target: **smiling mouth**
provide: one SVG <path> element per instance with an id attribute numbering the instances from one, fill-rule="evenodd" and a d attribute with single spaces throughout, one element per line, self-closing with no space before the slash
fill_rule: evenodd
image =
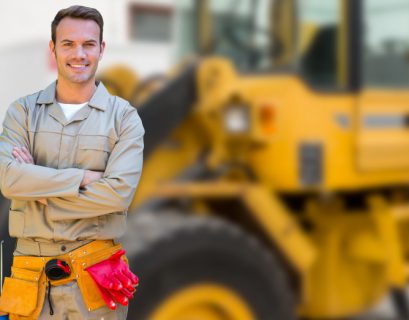
<path id="1" fill-rule="evenodd" d="M 90 65 L 88 64 L 72 64 L 68 63 L 67 65 L 71 68 L 75 70 L 80 70 L 78 71 L 84 70 Z"/>

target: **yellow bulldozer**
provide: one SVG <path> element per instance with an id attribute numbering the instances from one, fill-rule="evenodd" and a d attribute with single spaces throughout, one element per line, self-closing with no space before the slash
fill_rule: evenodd
<path id="1" fill-rule="evenodd" d="M 365 312 L 390 293 L 400 317 L 409 318 L 405 289 L 409 273 L 409 33 L 409 5 L 403 0 L 265 0 L 251 1 L 179 0 L 180 56 L 198 54 L 196 63 L 184 63 L 165 80 L 161 77 L 151 78 L 139 84 L 126 98 L 137 102 L 146 130 L 146 158 L 141 183 L 131 210 L 139 212 L 129 219 L 130 232 L 123 240 L 134 254 L 134 263 L 141 276 L 141 289 L 134 306 L 135 318 L 166 320 L 199 319 L 290 319 L 297 317 L 326 319 L 347 317 Z"/>
<path id="2" fill-rule="evenodd" d="M 122 239 L 132 267 L 141 279 L 139 290 L 130 306 L 128 320 L 236 320 L 339 319 L 357 315 L 371 308 L 391 293 L 399 317 L 409 319 L 409 310 L 405 295 L 409 269 L 409 4 L 399 0 L 179 0 L 177 12 L 179 24 L 180 56 L 198 56 L 194 61 L 188 59 L 167 76 L 158 76 L 142 81 L 125 69 L 109 70 L 99 76 L 113 93 L 120 95 L 136 103 L 146 130 L 144 168 L 139 188 L 129 211 L 127 233 Z"/>

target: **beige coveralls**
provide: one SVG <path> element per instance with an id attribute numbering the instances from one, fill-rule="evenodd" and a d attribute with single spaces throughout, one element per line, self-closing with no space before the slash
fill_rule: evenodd
<path id="1" fill-rule="evenodd" d="M 141 174 L 144 129 L 136 110 L 126 101 L 118 97 L 110 95 L 102 83 L 99 83 L 96 91 L 88 104 L 78 111 L 68 122 L 61 108 L 55 100 L 55 82 L 44 90 L 18 100 L 9 107 L 3 125 L 3 132 L 0 137 L 0 187 L 4 196 L 12 200 L 9 219 L 9 228 L 10 236 L 18 238 L 15 255 L 42 255 L 52 256 L 66 253 L 94 239 L 113 239 L 121 236 L 125 230 L 127 210 L 132 199 Z M 66 285 L 52 288 L 51 294 L 55 313 L 52 319 L 126 319 L 126 308 L 121 307 L 115 312 L 105 307 L 91 313 L 86 310 L 80 296 L 78 287 L 74 281 Z M 13 146 L 27 148 L 33 156 L 35 164 L 18 163 L 12 156 Z M 85 169 L 104 172 L 102 179 L 79 188 Z M 48 304 L 46 299 L 40 319 L 51 318 L 48 312 Z M 35 200 L 47 197 L 48 203 L 47 207 Z"/>

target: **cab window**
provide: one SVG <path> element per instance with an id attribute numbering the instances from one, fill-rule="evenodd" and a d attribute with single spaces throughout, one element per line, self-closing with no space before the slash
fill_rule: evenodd
<path id="1" fill-rule="evenodd" d="M 409 88 L 409 3 L 405 0 L 390 0 L 386 2 L 383 0 L 366 0 L 363 7 L 364 17 L 363 16 L 364 28 L 364 40 L 362 60 L 364 86 L 369 87 L 378 87 Z"/>

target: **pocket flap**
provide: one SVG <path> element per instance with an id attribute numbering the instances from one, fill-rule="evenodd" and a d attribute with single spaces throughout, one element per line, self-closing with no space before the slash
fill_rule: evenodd
<path id="1" fill-rule="evenodd" d="M 104 136 L 81 136 L 78 145 L 80 150 L 97 150 L 101 151 L 110 152 L 111 150 L 109 138 Z"/>
<path id="2" fill-rule="evenodd" d="M 13 278 L 30 281 L 34 282 L 38 282 L 40 278 L 41 274 L 43 270 L 36 271 L 25 269 L 20 268 L 16 267 L 12 267 L 11 269 L 12 277 Z"/>

